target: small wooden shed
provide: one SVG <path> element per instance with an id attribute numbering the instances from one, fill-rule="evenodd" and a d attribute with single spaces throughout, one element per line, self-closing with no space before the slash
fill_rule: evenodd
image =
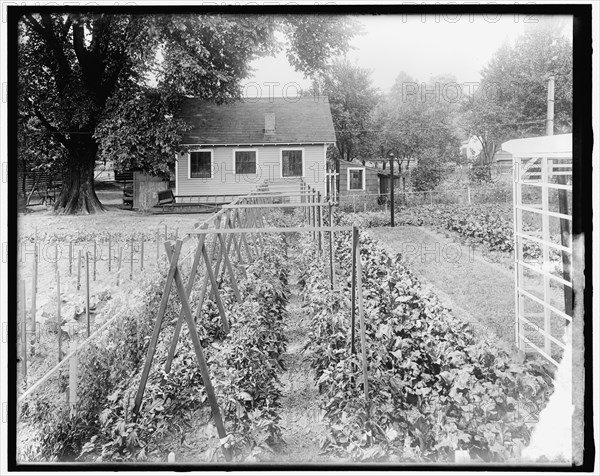
<path id="1" fill-rule="evenodd" d="M 381 196 L 389 193 L 390 174 L 390 170 L 384 170 L 358 163 L 340 160 L 339 173 L 338 199 L 341 204 L 350 202 L 370 205 L 377 203 Z M 398 187 L 399 183 L 399 176 L 395 174 L 394 179 L 395 186 Z"/>

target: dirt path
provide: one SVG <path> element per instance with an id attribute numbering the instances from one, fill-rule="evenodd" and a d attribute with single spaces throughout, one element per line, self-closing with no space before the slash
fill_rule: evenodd
<path id="1" fill-rule="evenodd" d="M 289 339 L 287 351 L 284 356 L 285 370 L 280 376 L 283 389 L 283 395 L 281 401 L 281 424 L 284 429 L 282 437 L 286 443 L 274 458 L 277 462 L 294 464 L 331 461 L 328 456 L 319 455 L 319 440 L 323 428 L 323 424 L 319 407 L 319 395 L 306 353 L 302 352 L 307 336 L 310 323 L 309 317 L 302 308 L 302 303 L 297 283 L 297 272 L 293 269 L 290 278 L 290 296 L 286 326 L 286 331 Z"/>

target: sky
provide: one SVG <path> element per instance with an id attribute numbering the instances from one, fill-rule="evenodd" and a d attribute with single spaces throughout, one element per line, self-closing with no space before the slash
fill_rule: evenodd
<path id="1" fill-rule="evenodd" d="M 357 16 L 364 29 L 364 34 L 355 36 L 352 41 L 353 48 L 347 55 L 349 59 L 362 67 L 372 71 L 371 77 L 373 85 L 383 92 L 389 91 L 399 72 L 404 71 L 419 81 L 426 81 L 432 76 L 448 73 L 454 75 L 459 83 L 478 82 L 482 68 L 492 57 L 495 51 L 506 41 L 512 42 L 528 28 L 535 26 L 539 17 L 512 14 L 494 15 L 471 15 L 465 14 L 452 16 L 432 15 L 411 15 Z M 310 87 L 310 81 L 294 71 L 283 54 L 275 58 L 262 58 L 252 63 L 257 72 L 245 82 L 245 95 L 254 98 L 257 94 L 279 96 L 294 96 L 297 90 Z M 562 33 L 571 38 L 571 24 L 569 22 Z M 269 82 L 280 83 L 268 85 Z"/>

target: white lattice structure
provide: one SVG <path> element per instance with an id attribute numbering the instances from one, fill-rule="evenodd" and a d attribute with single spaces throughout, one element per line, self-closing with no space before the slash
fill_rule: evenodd
<path id="1" fill-rule="evenodd" d="M 513 154 L 514 179 L 513 202 L 515 265 L 516 339 L 519 348 L 525 351 L 535 351 L 557 366 L 563 352 L 570 343 L 564 342 L 564 325 L 571 321 L 572 311 L 572 282 L 570 268 L 572 251 L 571 240 L 572 205 L 572 134 L 558 135 L 513 140 L 503 143 L 502 149 Z"/>

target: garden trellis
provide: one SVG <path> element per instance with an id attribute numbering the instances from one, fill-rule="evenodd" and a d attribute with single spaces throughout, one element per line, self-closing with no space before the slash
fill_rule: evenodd
<path id="1" fill-rule="evenodd" d="M 572 240 L 571 235 L 572 210 L 570 197 L 572 190 L 572 134 L 566 134 L 508 141 L 501 147 L 513 155 L 514 175 L 513 205 L 515 261 L 516 343 L 521 350 L 532 349 L 557 366 L 559 357 L 569 343 L 563 342 L 564 326 L 572 321 L 572 305 L 573 287 L 571 275 Z M 536 262 L 525 259 L 524 247 L 536 247 L 540 255 Z M 528 279 L 532 274 L 534 279 Z"/>
<path id="2" fill-rule="evenodd" d="M 335 283 L 334 233 L 354 231 L 353 253 L 355 274 L 352 278 L 352 292 L 353 298 L 352 327 L 356 318 L 359 322 L 364 373 L 364 395 L 368 399 L 367 366 L 366 361 L 364 313 L 362 302 L 360 247 L 357 228 L 352 226 L 333 226 L 332 202 L 323 200 L 321 193 L 304 182 L 289 184 L 286 189 L 278 188 L 274 191 L 265 186 L 258 187 L 256 192 L 238 198 L 202 223 L 197 223 L 194 229 L 173 240 L 166 239 L 163 243 L 169 263 L 166 279 L 144 362 L 140 381 L 134 402 L 133 413 L 135 417 L 144 411 L 143 400 L 166 311 L 173 287 L 179 298 L 181 307 L 164 368 L 166 373 L 170 371 L 183 324 L 187 324 L 219 438 L 226 438 L 225 427 L 196 325 L 205 298 L 212 296 L 217 306 L 224 334 L 229 332 L 228 316 L 221 296 L 220 279 L 228 274 L 234 297 L 239 303 L 242 299 L 236 282 L 247 275 L 244 266 L 250 263 L 260 254 L 264 233 L 307 233 L 314 241 L 321 256 L 329 258 L 329 274 L 332 289 Z M 88 327 L 87 339 L 71 348 L 61 360 L 48 372 L 19 396 L 18 404 L 27 399 L 64 366 L 69 370 L 69 402 L 72 412 L 76 412 L 77 394 L 78 365 L 77 354 L 87 346 L 94 343 L 108 326 L 112 326 L 120 317 L 118 313 L 91 334 Z M 294 227 L 266 226 L 266 215 L 274 209 L 303 208 L 304 224 Z M 194 282 L 198 276 L 203 280 L 196 309 L 192 309 L 190 298 Z M 194 259 L 186 283 L 180 267 L 189 257 Z M 189 254 L 182 253 L 183 244 L 192 249 Z M 223 447 L 225 458 L 229 460 L 230 453 Z M 356 352 L 353 333 L 353 339 L 349 346 Z M 86 278 L 89 274 L 89 264 L 86 268 Z"/>

